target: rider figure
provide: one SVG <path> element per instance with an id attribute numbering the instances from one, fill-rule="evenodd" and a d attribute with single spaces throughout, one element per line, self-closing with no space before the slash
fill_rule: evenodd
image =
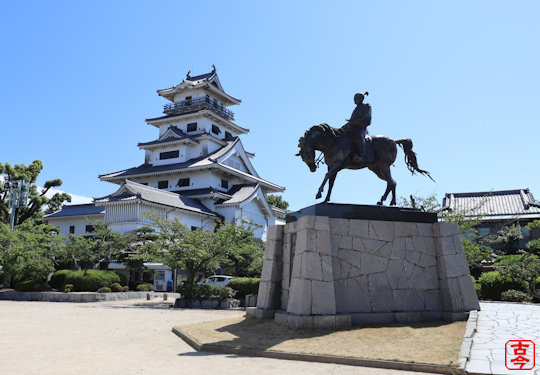
<path id="1" fill-rule="evenodd" d="M 364 97 L 368 95 L 368 92 L 363 93 L 356 93 L 354 97 L 354 102 L 357 106 L 352 113 L 351 117 L 344 126 L 345 130 L 349 128 L 349 133 L 356 148 L 357 153 L 354 157 L 354 162 L 366 162 L 366 140 L 367 128 L 371 123 L 371 107 L 368 103 L 363 103 Z"/>

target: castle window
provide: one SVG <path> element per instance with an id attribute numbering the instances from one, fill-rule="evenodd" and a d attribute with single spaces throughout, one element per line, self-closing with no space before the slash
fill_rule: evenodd
<path id="1" fill-rule="evenodd" d="M 179 157 L 179 150 L 174 150 L 176 151 L 161 152 L 159 158 L 161 160 L 163 160 L 175 158 Z"/>
<path id="2" fill-rule="evenodd" d="M 181 178 L 183 179 L 179 179 L 177 186 L 180 187 L 190 186 L 190 179 L 188 178 Z"/>
<path id="3" fill-rule="evenodd" d="M 187 132 L 192 132 L 197 130 L 197 123 L 191 123 L 187 124 Z"/>
<path id="4" fill-rule="evenodd" d="M 191 231 L 199 230 L 200 228 L 195 226 L 191 226 Z"/>
<path id="5" fill-rule="evenodd" d="M 75 232 L 75 226 L 69 226 L 69 232 L 70 234 L 74 234 Z"/>
<path id="6" fill-rule="evenodd" d="M 217 126 L 213 124 L 212 127 L 212 133 L 216 134 L 216 135 L 221 133 L 221 131 L 218 126 Z"/>
<path id="7" fill-rule="evenodd" d="M 228 138 L 232 138 L 232 134 L 230 132 L 226 131 L 225 133 L 225 137 L 226 139 Z"/>
<path id="8" fill-rule="evenodd" d="M 191 96 L 187 96 L 185 99 L 186 105 L 191 105 L 192 99 L 192 97 Z"/>
<path id="9" fill-rule="evenodd" d="M 226 180 L 222 179 L 221 182 L 221 187 L 227 189 L 228 189 L 229 185 L 229 182 Z"/>
<path id="10" fill-rule="evenodd" d="M 92 225 L 86 225 L 85 228 L 85 232 L 90 233 L 94 232 L 95 230 L 94 226 Z"/>
<path id="11" fill-rule="evenodd" d="M 158 188 L 160 189 L 164 189 L 168 188 L 168 181 L 166 180 L 164 181 L 158 181 Z"/>

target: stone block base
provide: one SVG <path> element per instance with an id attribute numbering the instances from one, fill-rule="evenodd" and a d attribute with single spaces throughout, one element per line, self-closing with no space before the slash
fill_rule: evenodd
<path id="1" fill-rule="evenodd" d="M 424 320 L 465 320 L 469 310 L 479 310 L 479 304 L 469 271 L 457 224 L 437 222 L 437 216 L 407 209 L 367 206 L 321 204 L 289 215 L 286 225 L 269 228 L 257 305 L 258 309 L 277 311 L 276 322 L 291 328 L 336 328 L 336 317 L 348 316 L 347 324 L 381 324 L 395 322 L 412 322 Z"/>
<path id="2" fill-rule="evenodd" d="M 337 329 L 345 329 L 351 327 L 351 315 L 322 315 L 304 316 L 289 314 L 285 312 L 275 312 L 275 322 L 292 329 L 328 329 L 332 330 Z"/>
<path id="3" fill-rule="evenodd" d="M 255 307 L 247 307 L 246 310 L 246 316 L 251 318 L 264 319 L 273 319 L 275 314 L 276 310 L 267 309 L 263 309 Z"/>

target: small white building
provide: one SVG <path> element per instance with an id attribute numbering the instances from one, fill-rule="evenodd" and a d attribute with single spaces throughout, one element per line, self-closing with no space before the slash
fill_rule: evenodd
<path id="1" fill-rule="evenodd" d="M 44 216 L 49 223 L 59 227 L 62 235 L 91 233 L 91 224 L 97 220 L 110 223 L 110 228 L 119 233 L 129 232 L 139 227 L 151 224 L 141 213 L 152 209 L 163 217 L 171 218 L 176 217 L 189 228 L 210 228 L 216 220 L 233 221 L 239 219 L 257 226 L 256 236 L 265 240 L 268 227 L 280 222 L 283 211 L 269 205 L 266 199 L 268 193 L 283 192 L 285 188 L 260 177 L 249 160 L 255 155 L 245 150 L 239 136 L 250 131 L 234 123 L 234 114 L 227 107 L 240 104 L 240 100 L 224 92 L 215 69 L 209 73 L 192 77 L 188 74 L 181 83 L 173 87 L 156 91 L 160 95 L 171 102 L 164 106 L 164 116 L 147 119 L 146 123 L 158 129 L 157 139 L 137 144 L 145 153 L 143 163 L 137 166 L 98 176 L 101 180 L 121 185 L 113 194 L 95 199 L 93 204 L 64 206 L 60 211 Z"/>

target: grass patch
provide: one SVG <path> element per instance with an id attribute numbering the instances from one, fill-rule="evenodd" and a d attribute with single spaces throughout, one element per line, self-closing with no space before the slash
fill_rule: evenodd
<path id="1" fill-rule="evenodd" d="M 229 347 L 311 354 L 317 354 L 368 359 L 374 359 L 456 366 L 458 365 L 458 357 L 467 322 L 421 322 L 375 326 L 354 327 L 348 330 L 336 331 L 315 330 L 311 331 L 296 331 L 277 324 L 270 320 L 249 319 L 244 317 L 174 327 L 203 344 L 212 344 Z"/>

